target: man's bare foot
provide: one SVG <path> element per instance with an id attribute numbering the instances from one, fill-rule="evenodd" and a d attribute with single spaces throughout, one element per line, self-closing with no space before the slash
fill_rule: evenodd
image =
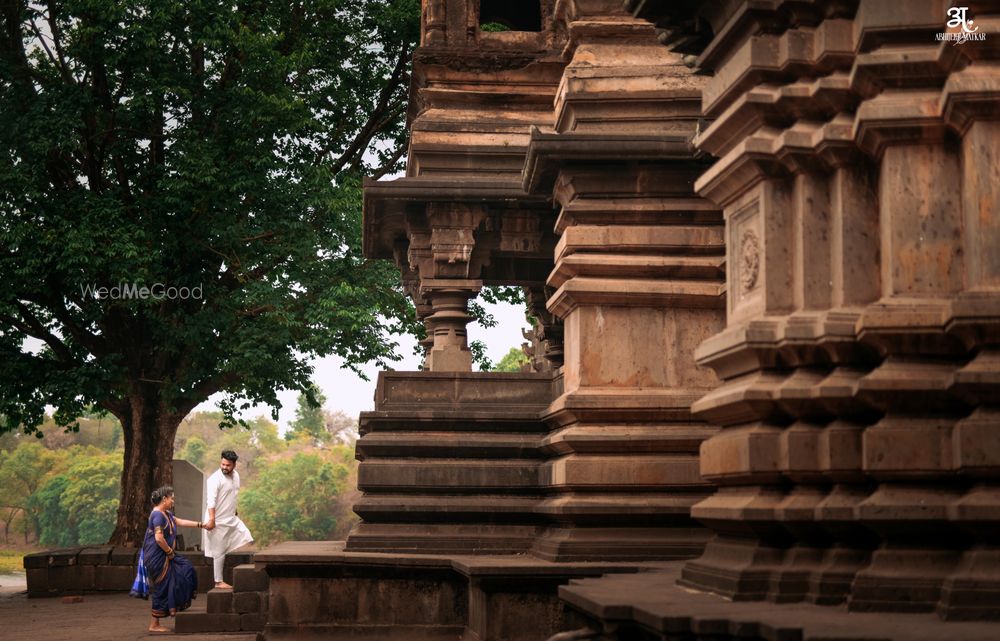
<path id="1" fill-rule="evenodd" d="M 218 582 L 215 584 L 215 588 L 220 589 L 232 589 L 232 586 L 227 583 L 223 581 L 224 582 Z"/>
<path id="2" fill-rule="evenodd" d="M 149 631 L 152 632 L 161 633 L 166 632 L 170 632 L 170 629 L 160 625 L 156 625 L 158 626 L 153 626 L 149 627 Z"/>

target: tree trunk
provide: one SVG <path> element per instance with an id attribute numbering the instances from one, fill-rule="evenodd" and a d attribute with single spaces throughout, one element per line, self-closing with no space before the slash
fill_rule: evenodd
<path id="1" fill-rule="evenodd" d="M 175 435 L 182 417 L 164 408 L 156 394 L 133 395 L 127 399 L 129 411 L 118 417 L 122 425 L 124 437 L 124 455 L 119 506 L 115 528 L 109 540 L 109 544 L 131 547 L 141 547 L 151 508 L 150 496 L 155 488 L 172 483 L 172 464 Z"/>

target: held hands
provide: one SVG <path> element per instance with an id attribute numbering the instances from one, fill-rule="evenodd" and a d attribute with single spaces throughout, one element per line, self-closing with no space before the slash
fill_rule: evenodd
<path id="1" fill-rule="evenodd" d="M 205 521 L 204 528 L 205 530 L 210 531 L 214 529 L 215 527 L 215 523 L 214 519 L 206 522 Z"/>

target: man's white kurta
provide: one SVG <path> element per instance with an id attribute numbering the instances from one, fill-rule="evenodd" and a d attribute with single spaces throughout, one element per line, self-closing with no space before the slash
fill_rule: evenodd
<path id="1" fill-rule="evenodd" d="M 203 538 L 202 545 L 205 556 L 214 558 L 226 555 L 238 548 L 253 541 L 250 531 L 236 514 L 237 508 L 237 497 L 240 485 L 239 473 L 234 470 L 231 475 L 226 475 L 218 468 L 208 479 L 206 489 L 207 509 L 215 508 L 215 528 L 210 531 L 203 530 Z M 205 521 L 210 519 L 206 510 Z"/>

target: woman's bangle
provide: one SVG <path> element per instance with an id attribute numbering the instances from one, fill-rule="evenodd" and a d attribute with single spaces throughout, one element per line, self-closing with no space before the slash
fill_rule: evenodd
<path id="1" fill-rule="evenodd" d="M 197 528 L 200 529 L 202 528 L 202 521 L 198 521 L 197 524 Z"/>

